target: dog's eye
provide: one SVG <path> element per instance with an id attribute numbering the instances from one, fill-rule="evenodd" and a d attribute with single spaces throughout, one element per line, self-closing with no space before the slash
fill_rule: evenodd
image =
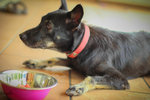
<path id="1" fill-rule="evenodd" d="M 45 23 L 48 23 L 49 20 L 45 20 Z"/>
<path id="2" fill-rule="evenodd" d="M 47 24 L 47 29 L 50 30 L 52 29 L 52 25 L 51 24 Z"/>
<path id="3" fill-rule="evenodd" d="M 45 20 L 46 28 L 49 30 L 47 31 L 51 31 L 52 27 L 52 22 L 48 20 Z"/>

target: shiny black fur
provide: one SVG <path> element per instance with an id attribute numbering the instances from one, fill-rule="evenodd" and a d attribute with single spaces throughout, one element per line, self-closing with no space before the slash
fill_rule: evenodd
<path id="1" fill-rule="evenodd" d="M 86 47 L 80 55 L 78 55 L 78 57 L 74 59 L 70 59 L 75 66 L 76 69 L 82 71 L 82 73 L 89 75 L 98 75 L 101 73 L 98 71 L 102 70 L 102 74 L 104 74 L 102 69 L 101 66 L 108 65 L 106 66 L 112 67 L 116 69 L 127 77 L 137 77 L 146 74 L 150 71 L 150 33 L 143 32 L 127 33 L 121 32 L 117 32 L 101 28 L 97 27 L 90 27 L 91 35 L 91 36 L 88 43 Z"/>
<path id="2" fill-rule="evenodd" d="M 118 89 L 126 89 L 130 87 L 127 81 L 127 77 L 138 77 L 150 73 L 150 33 L 144 32 L 143 31 L 139 32 L 128 33 L 122 32 L 118 32 L 98 27 L 93 26 L 89 26 L 90 30 L 90 38 L 84 50 L 74 59 L 70 58 L 64 60 L 62 59 L 60 60 L 67 62 L 69 66 L 87 76 L 97 76 L 92 78 L 100 84 L 109 85 Z M 84 23 L 80 23 L 84 13 L 81 5 L 77 5 L 71 12 L 67 11 L 66 3 L 64 1 L 64 6 L 61 6 L 59 10 L 48 14 L 43 17 L 40 24 L 35 28 L 29 30 L 21 34 L 20 33 L 20 37 L 26 45 L 33 48 L 54 49 L 63 52 L 71 52 L 75 50 L 78 46 L 82 39 L 84 32 Z M 55 44 L 53 46 L 49 46 L 45 43 L 51 43 Z"/>

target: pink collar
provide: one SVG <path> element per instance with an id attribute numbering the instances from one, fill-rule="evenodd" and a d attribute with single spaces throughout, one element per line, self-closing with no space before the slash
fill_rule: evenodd
<path id="1" fill-rule="evenodd" d="M 78 56 L 83 50 L 87 44 L 90 36 L 90 31 L 88 26 L 87 25 L 83 25 L 85 26 L 85 32 L 82 40 L 80 44 L 77 49 L 73 51 L 74 52 L 67 54 L 69 53 L 66 53 L 69 58 L 74 58 Z"/>

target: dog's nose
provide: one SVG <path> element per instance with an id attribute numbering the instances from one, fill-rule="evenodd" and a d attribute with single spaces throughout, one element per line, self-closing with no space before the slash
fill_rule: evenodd
<path id="1" fill-rule="evenodd" d="M 28 37 L 24 34 L 23 34 L 18 35 L 20 36 L 21 40 L 26 40 L 27 38 Z"/>

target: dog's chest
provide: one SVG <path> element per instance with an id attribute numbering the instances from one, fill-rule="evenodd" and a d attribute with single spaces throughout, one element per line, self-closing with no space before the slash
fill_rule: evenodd
<path id="1" fill-rule="evenodd" d="M 94 68 L 91 62 L 91 65 L 89 61 L 88 63 L 85 59 L 84 61 L 80 59 L 72 59 L 70 60 L 71 68 L 72 68 L 79 72 L 81 72 L 83 74 L 88 75 L 92 75 L 94 70 L 93 68 Z"/>

